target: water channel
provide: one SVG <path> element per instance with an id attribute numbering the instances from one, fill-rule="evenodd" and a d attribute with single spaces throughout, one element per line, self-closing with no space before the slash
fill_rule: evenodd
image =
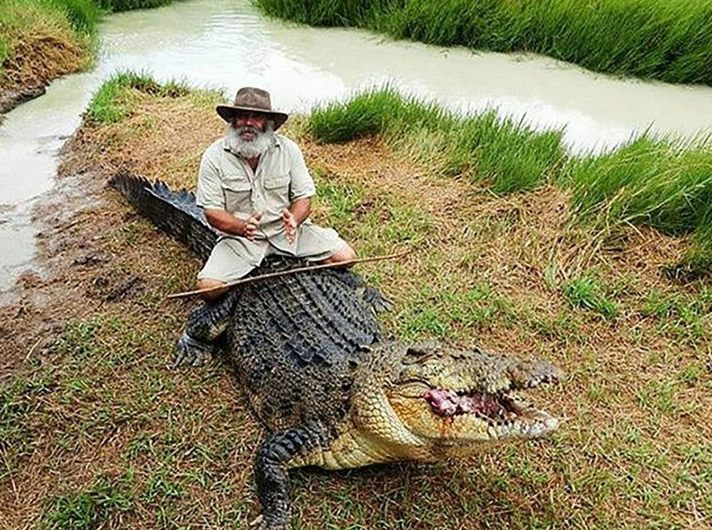
<path id="1" fill-rule="evenodd" d="M 447 49 L 406 42 L 393 42 L 368 32 L 342 29 L 318 29 L 296 26 L 263 17 L 245 0 L 185 0 L 163 8 L 107 16 L 100 29 L 101 51 L 94 70 L 70 76 L 52 83 L 45 95 L 10 112 L 0 127 L 0 267 L 0 291 L 9 289 L 22 271 L 34 267 L 36 229 L 31 220 L 31 209 L 37 200 L 53 192 L 58 150 L 80 123 L 81 114 L 98 85 L 118 69 L 142 70 L 161 80 L 175 78 L 187 80 L 191 85 L 225 89 L 230 96 L 238 86 L 253 85 L 270 89 L 275 107 L 292 112 L 306 111 L 317 102 L 343 97 L 360 88 L 388 83 L 408 93 L 439 101 L 442 105 L 468 112 L 494 107 L 503 115 L 513 116 L 536 128 L 565 128 L 565 142 L 571 151 L 581 153 L 609 150 L 643 131 L 686 137 L 712 132 L 712 88 L 681 86 L 617 79 L 594 74 L 547 58 L 489 53 L 475 53 L 462 49 Z"/>

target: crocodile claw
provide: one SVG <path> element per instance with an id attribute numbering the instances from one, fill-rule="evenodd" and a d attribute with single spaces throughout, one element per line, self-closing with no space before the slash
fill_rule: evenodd
<path id="1" fill-rule="evenodd" d="M 364 289 L 362 297 L 372 308 L 375 314 L 383 313 L 391 310 L 393 303 L 387 298 L 377 289 L 370 286 L 368 286 Z"/>
<path id="2" fill-rule="evenodd" d="M 212 356 L 213 345 L 193 338 L 185 330 L 181 335 L 176 346 L 177 353 L 173 365 L 174 368 L 185 366 L 199 367 L 204 365 L 209 361 Z"/>

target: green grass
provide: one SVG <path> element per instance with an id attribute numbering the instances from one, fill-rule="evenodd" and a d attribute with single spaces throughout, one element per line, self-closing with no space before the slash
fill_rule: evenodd
<path id="1" fill-rule="evenodd" d="M 445 111 L 433 103 L 402 96 L 394 89 L 388 87 L 381 89 L 373 89 L 356 95 L 345 103 L 333 103 L 312 110 L 307 127 L 316 140 L 324 142 L 342 142 L 377 134 L 382 136 L 389 142 L 406 151 L 416 159 L 431 166 L 433 170 L 452 175 L 464 174 L 472 180 L 488 182 L 493 190 L 498 193 L 532 189 L 542 182 L 556 177 L 564 155 L 561 141 L 562 131 L 534 132 L 518 122 L 497 117 L 494 111 L 467 117 Z"/>
<path id="2" fill-rule="evenodd" d="M 56 497 L 51 503 L 51 507 L 44 515 L 42 529 L 47 530 L 91 530 L 99 528 L 105 525 L 112 514 L 129 511 L 132 507 L 131 495 L 127 490 L 130 483 L 130 477 L 122 477 L 117 480 L 100 474 L 88 487 L 75 491 L 71 491 L 61 496 Z"/>
<path id="3" fill-rule="evenodd" d="M 51 9 L 61 13 L 65 13 L 72 26 L 77 30 L 82 32 L 93 33 L 103 13 L 102 8 L 93 0 L 38 0 L 40 4 L 46 5 Z"/>
<path id="4" fill-rule="evenodd" d="M 708 37 L 712 30 L 712 3 L 705 0 L 481 0 L 374 0 L 367 2 L 351 0 L 252 0 L 267 14 L 315 26 L 349 26 L 370 29 L 400 38 L 445 46 L 462 45 L 470 48 L 506 52 L 523 51 L 543 54 L 574 63 L 595 71 L 657 79 L 670 82 L 712 84 L 712 42 Z"/>
<path id="5" fill-rule="evenodd" d="M 614 302 L 607 298 L 604 287 L 590 274 L 564 282 L 562 289 L 564 295 L 573 306 L 591 310 L 601 314 L 607 318 L 614 318 L 618 313 L 618 305 Z"/>
<path id="6" fill-rule="evenodd" d="M 580 158 L 567 155 L 564 150 L 561 131 L 534 132 L 518 122 L 498 117 L 492 111 L 466 116 L 444 110 L 433 103 L 402 95 L 390 87 L 368 89 L 343 102 L 334 102 L 314 108 L 308 120 L 307 128 L 318 142 L 337 143 L 377 135 L 405 155 L 428 166 L 433 172 L 470 179 L 499 194 L 530 190 L 549 182 L 571 191 L 571 201 L 575 217 L 608 233 L 617 226 L 632 224 L 651 227 L 671 235 L 696 234 L 688 252 L 681 262 L 671 267 L 668 275 L 692 279 L 707 273 L 712 263 L 712 144 L 707 138 L 686 142 L 644 136 L 608 154 Z"/>
<path id="7" fill-rule="evenodd" d="M 86 112 L 87 118 L 100 123 L 114 123 L 120 121 L 128 116 L 133 108 L 131 96 L 139 93 L 170 97 L 176 97 L 188 94 L 188 89 L 184 84 L 172 81 L 160 85 L 147 74 L 127 71 L 115 74 L 100 87 L 93 97 Z"/>
<path id="8" fill-rule="evenodd" d="M 581 217 L 606 222 L 618 221 L 648 225 L 670 234 L 685 233 L 712 222 L 708 213 L 712 202 L 712 150 L 709 144 L 689 145 L 643 137 L 617 150 L 611 154 L 574 161 L 569 168 L 569 178 L 573 192 L 573 206 Z"/>

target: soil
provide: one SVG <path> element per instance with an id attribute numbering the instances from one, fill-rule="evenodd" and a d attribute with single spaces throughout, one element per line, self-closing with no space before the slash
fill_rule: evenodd
<path id="1" fill-rule="evenodd" d="M 2 120 L 2 115 L 10 111 L 21 104 L 42 95 L 46 92 L 46 85 L 36 85 L 23 88 L 9 89 L 0 92 L 0 123 Z"/>

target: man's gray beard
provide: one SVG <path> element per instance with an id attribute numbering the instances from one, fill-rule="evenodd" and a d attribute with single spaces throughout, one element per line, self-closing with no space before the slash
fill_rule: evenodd
<path id="1" fill-rule="evenodd" d="M 272 126 L 268 123 L 264 132 L 260 131 L 256 131 L 256 136 L 251 140 L 242 139 L 239 135 L 240 131 L 245 128 L 237 128 L 230 126 L 228 134 L 228 145 L 232 153 L 246 159 L 255 158 L 264 154 L 270 146 L 274 143 L 275 137 Z"/>

